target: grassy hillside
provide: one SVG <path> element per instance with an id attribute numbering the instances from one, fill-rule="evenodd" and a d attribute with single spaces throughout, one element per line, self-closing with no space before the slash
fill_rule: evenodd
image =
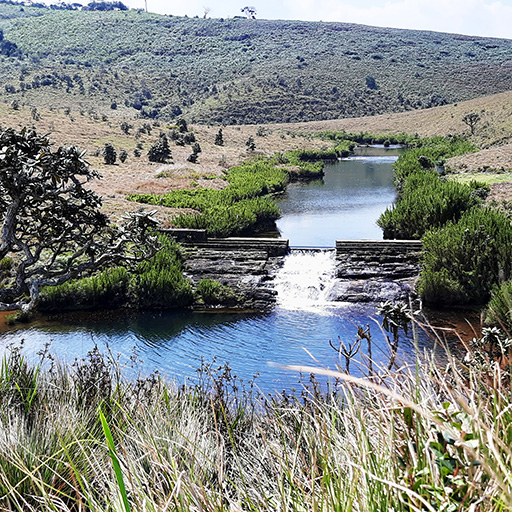
<path id="1" fill-rule="evenodd" d="M 10 103 L 15 99 L 28 105 L 93 110 L 100 115 L 104 113 L 150 117 L 173 118 L 183 113 L 194 122 L 231 124 L 295 121 L 363 116 L 416 109 L 445 104 L 512 89 L 512 41 L 419 31 L 377 28 L 353 24 L 235 19 L 193 19 L 132 11 L 54 11 L 49 9 L 0 4 L 0 26 L 6 39 L 19 49 L 19 54 L 0 57 L 0 100 Z"/>

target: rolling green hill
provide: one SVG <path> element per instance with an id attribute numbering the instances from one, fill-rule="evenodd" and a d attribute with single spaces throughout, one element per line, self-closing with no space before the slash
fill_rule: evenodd
<path id="1" fill-rule="evenodd" d="M 91 112 L 148 117 L 172 118 L 184 114 L 193 122 L 230 124 L 319 120 L 397 112 L 445 104 L 512 89 L 512 40 L 484 38 L 429 32 L 379 28 L 340 23 L 230 19 L 202 19 L 159 15 L 137 11 L 62 11 L 0 3 L 0 27 L 9 51 L 0 48 L 0 101 L 52 108 L 80 109 Z"/>

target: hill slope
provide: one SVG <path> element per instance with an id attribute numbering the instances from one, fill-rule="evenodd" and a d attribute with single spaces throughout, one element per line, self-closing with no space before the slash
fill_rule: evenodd
<path id="1" fill-rule="evenodd" d="M 4 53 L 0 63 L 2 100 L 8 102 L 15 99 L 28 105 L 52 107 L 65 106 L 102 113 L 170 118 L 183 114 L 194 122 L 240 123 L 284 122 L 372 115 L 387 112 L 395 112 L 445 104 L 512 89 L 512 41 L 419 31 L 377 28 L 353 24 L 235 19 L 192 19 L 132 11 L 58 11 L 0 3 L 0 26 L 7 41 L 15 45 L 19 52 Z"/>

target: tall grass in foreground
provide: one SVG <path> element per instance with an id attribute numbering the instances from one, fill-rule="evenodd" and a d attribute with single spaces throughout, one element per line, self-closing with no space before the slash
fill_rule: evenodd
<path id="1" fill-rule="evenodd" d="M 234 390 L 238 384 L 227 368 L 212 375 L 206 368 L 196 386 L 175 388 L 155 375 L 125 382 L 118 366 L 95 350 L 71 367 L 54 365 L 43 371 L 28 363 L 17 349 L 3 359 L 0 372 L 0 506 L 1 510 L 184 511 L 451 511 L 466 510 L 474 512 L 512 510 L 512 399 L 508 372 L 485 358 L 468 367 L 451 360 L 444 370 L 431 361 L 366 379 L 356 379 L 333 371 L 330 376 L 339 383 L 331 394 L 321 394 L 313 382 L 298 396 L 260 397 L 249 387 L 243 392 Z"/>

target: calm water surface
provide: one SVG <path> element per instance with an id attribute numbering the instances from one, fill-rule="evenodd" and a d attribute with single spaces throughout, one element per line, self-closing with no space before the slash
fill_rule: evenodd
<path id="1" fill-rule="evenodd" d="M 325 175 L 323 179 L 307 183 L 291 183 L 283 197 L 278 203 L 283 214 L 276 224 L 282 237 L 290 239 L 290 244 L 295 247 L 334 247 L 335 239 L 382 239 L 382 230 L 375 224 L 380 215 L 395 199 L 392 164 L 398 157 L 399 149 L 384 150 L 379 148 L 361 148 L 355 156 L 325 166 Z"/>
<path id="2" fill-rule="evenodd" d="M 269 363 L 317 366 L 335 368 L 337 363 L 344 364 L 329 344 L 329 339 L 338 344 L 338 335 L 345 343 L 353 342 L 358 325 L 370 324 L 374 340 L 373 356 L 378 360 L 387 361 L 388 346 L 376 322 L 379 318 L 372 308 L 339 304 L 335 307 L 300 311 L 281 308 L 267 314 L 215 314 L 183 312 L 143 313 L 113 313 L 107 316 L 90 314 L 71 315 L 57 321 L 42 320 L 25 329 L 3 334 L 4 344 L 15 343 L 24 338 L 25 351 L 33 357 L 47 343 L 51 343 L 51 351 L 62 361 L 70 362 L 83 356 L 96 345 L 103 351 L 108 348 L 126 363 L 133 355 L 140 361 L 137 371 L 148 374 L 157 369 L 169 378 L 182 382 L 193 379 L 203 359 L 207 364 L 215 360 L 218 366 L 228 362 L 236 375 L 246 381 L 259 374 L 256 381 L 259 389 L 266 393 L 297 388 L 300 374 L 274 367 Z M 402 361 L 412 361 L 413 345 L 409 340 L 401 344 L 400 356 Z M 422 348 L 431 345 L 425 336 L 420 336 Z M 352 363 L 352 373 L 358 374 L 357 363 Z M 126 370 L 135 376 L 136 370 Z"/>

